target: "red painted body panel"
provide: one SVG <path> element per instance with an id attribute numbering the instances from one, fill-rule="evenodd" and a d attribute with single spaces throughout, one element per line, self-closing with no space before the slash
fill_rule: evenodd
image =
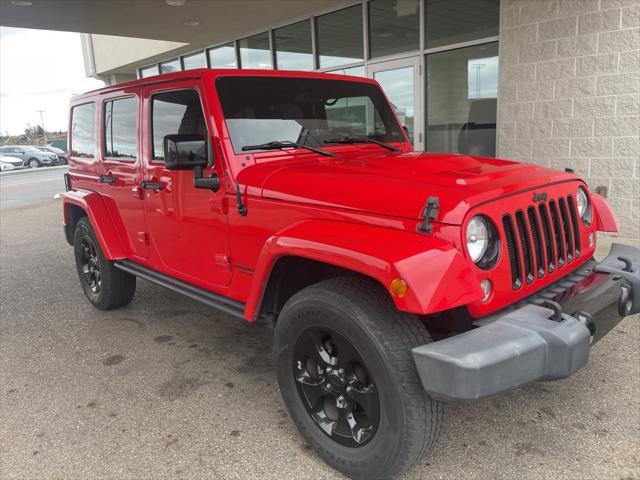
<path id="1" fill-rule="evenodd" d="M 603 197 L 597 194 L 591 193 L 591 198 L 594 211 L 594 223 L 597 230 L 605 232 L 617 232 L 619 229 L 619 224 L 616 216 L 609 204 Z"/>
<path id="2" fill-rule="evenodd" d="M 102 196 L 98 193 L 84 190 L 76 190 L 74 191 L 66 192 L 64 196 L 64 221 L 66 225 L 69 221 L 69 212 L 68 205 L 74 205 L 80 207 L 86 212 L 89 219 L 106 258 L 110 260 L 122 259 L 127 258 L 127 253 L 121 242 L 120 237 L 116 230 L 114 222 L 109 213 Z"/>
<path id="3" fill-rule="evenodd" d="M 514 291 L 509 276 L 509 266 L 504 253 L 492 270 L 480 270 L 468 257 L 462 236 L 467 221 L 479 212 L 499 223 L 502 214 L 531 205 L 531 191 L 543 191 L 552 196 L 572 194 L 581 182 L 575 175 L 511 161 L 455 155 L 412 152 L 409 142 L 395 144 L 402 150 L 394 153 L 372 144 L 325 147 L 337 155 L 333 159 L 298 149 L 240 154 L 234 153 L 215 88 L 216 77 L 230 75 L 329 78 L 372 83 L 369 79 L 300 72 L 234 70 L 191 70 L 113 86 L 74 98 L 71 106 L 94 101 L 99 107 L 106 98 L 134 94 L 140 97 L 139 132 L 139 160 L 129 165 L 112 165 L 99 155 L 96 159 L 69 158 L 72 192 L 65 194 L 65 202 L 77 204 L 90 211 L 90 220 L 99 232 L 101 244 L 110 258 L 126 258 L 192 284 L 246 303 L 245 317 L 254 320 L 270 273 L 279 257 L 295 255 L 343 267 L 370 276 L 388 288 L 392 279 L 402 277 L 410 287 L 406 297 L 393 299 L 400 310 L 426 315 L 465 304 L 473 317 L 486 315 L 523 298 L 571 271 L 591 256 L 592 249 L 583 248 L 580 256 L 558 271 Z M 151 160 L 149 100 L 156 91 L 191 87 L 200 93 L 215 158 L 213 170 L 221 179 L 220 191 L 196 190 L 191 183 L 191 172 L 170 172 Z M 587 235 L 597 229 L 611 231 L 616 219 L 602 198 L 592 195 L 595 218 L 593 225 L 580 227 L 581 245 L 588 246 Z M 439 196 L 440 210 L 431 235 L 416 231 L 427 196 Z M 494 285 L 494 295 L 482 304 L 479 281 L 489 277 Z M 137 190 L 142 179 L 162 182 L 165 187 L 160 193 Z M 120 191 L 97 181 L 99 174 L 119 176 Z M 235 183 L 249 212 L 246 217 L 237 213 Z M 96 108 L 96 138 L 102 130 L 102 108 Z"/>
<path id="4" fill-rule="evenodd" d="M 362 224 L 317 220 L 311 220 L 299 223 L 269 238 L 260 253 L 255 271 L 256 278 L 267 279 L 277 259 L 284 256 L 294 256 L 312 259 L 341 267 L 371 277 L 388 287 L 393 279 L 405 278 L 409 286 L 408 294 L 403 298 L 393 297 L 398 309 L 409 312 L 420 313 L 436 312 L 463 305 L 483 297 L 478 283 L 473 282 L 473 276 L 468 263 L 450 243 L 438 238 L 422 236 L 416 239 L 413 232 L 377 227 Z M 265 284 L 254 282 L 248 297 L 246 318 L 254 319 L 256 307 L 261 299 Z M 452 277 L 460 281 L 456 288 L 448 288 L 447 283 Z"/>

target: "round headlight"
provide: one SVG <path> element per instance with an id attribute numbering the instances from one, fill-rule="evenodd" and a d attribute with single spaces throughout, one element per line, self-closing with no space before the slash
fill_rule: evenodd
<path id="1" fill-rule="evenodd" d="M 472 260 L 475 263 L 479 262 L 487 250 L 490 242 L 489 228 L 485 219 L 480 216 L 475 216 L 469 222 L 466 231 L 466 241 L 467 249 Z"/>
<path id="2" fill-rule="evenodd" d="M 583 218 L 586 211 L 588 207 L 588 198 L 586 193 L 583 187 L 578 187 L 576 196 L 576 200 L 579 217 Z"/>

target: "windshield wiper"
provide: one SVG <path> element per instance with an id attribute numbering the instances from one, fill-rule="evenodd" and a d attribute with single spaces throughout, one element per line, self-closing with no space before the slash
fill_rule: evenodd
<path id="1" fill-rule="evenodd" d="M 266 143 L 255 145 L 247 145 L 242 147 L 242 151 L 259 150 L 273 150 L 289 148 L 300 148 L 309 150 L 319 154 L 332 157 L 337 156 L 333 153 L 319 148 L 317 148 L 307 145 L 289 141 L 274 141 Z"/>
<path id="2" fill-rule="evenodd" d="M 339 137 L 341 138 L 329 139 L 325 140 L 324 143 L 352 144 L 357 143 L 372 143 L 378 145 L 391 151 L 400 151 L 400 148 L 394 146 L 387 143 L 376 140 L 369 137 L 361 136 L 355 137 L 351 136 Z"/>

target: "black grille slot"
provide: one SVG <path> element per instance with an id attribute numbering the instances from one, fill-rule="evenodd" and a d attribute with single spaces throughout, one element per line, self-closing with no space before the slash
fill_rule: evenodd
<path id="1" fill-rule="evenodd" d="M 555 270 L 555 252 L 553 240 L 553 234 L 550 225 L 550 221 L 546 205 L 542 204 L 539 206 L 540 218 L 542 227 L 544 242 L 546 250 L 547 264 L 548 272 L 551 273 Z"/>
<path id="2" fill-rule="evenodd" d="M 541 242 L 540 228 L 537 219 L 536 211 L 534 207 L 529 207 L 527 210 L 528 219 L 533 243 L 533 248 L 536 261 L 536 270 L 540 279 L 545 275 L 544 257 L 544 251 Z"/>
<path id="3" fill-rule="evenodd" d="M 503 217 L 503 225 L 511 269 L 512 283 L 513 289 L 517 289 L 521 287 L 522 283 L 520 263 L 519 256 L 516 248 L 514 231 L 512 219 L 508 214 Z"/>
<path id="4" fill-rule="evenodd" d="M 531 283 L 534 279 L 531 247 L 531 243 L 529 238 L 524 216 L 523 211 L 516 211 L 516 222 L 519 235 L 520 243 L 522 250 L 526 280 L 527 283 Z"/>
<path id="5" fill-rule="evenodd" d="M 551 200 L 549 203 L 549 209 L 551 214 L 552 226 L 553 226 L 556 249 L 558 256 L 558 268 L 562 267 L 565 263 L 565 254 L 563 236 L 562 229 L 559 218 L 557 207 L 555 201 Z"/>
<path id="6" fill-rule="evenodd" d="M 577 211 L 575 206 L 574 201 L 572 196 L 568 196 L 567 199 L 568 204 L 572 222 L 573 230 L 573 235 L 575 247 L 575 258 L 579 257 L 581 249 L 580 235 Z"/>
<path id="7" fill-rule="evenodd" d="M 573 235 L 570 218 L 569 217 L 567 208 L 566 203 L 564 198 L 560 198 L 558 201 L 561 218 L 565 241 L 566 250 L 567 254 L 567 261 L 570 263 L 573 259 Z"/>

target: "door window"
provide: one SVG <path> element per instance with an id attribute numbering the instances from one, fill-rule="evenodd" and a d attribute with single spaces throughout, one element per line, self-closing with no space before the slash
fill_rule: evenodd
<path id="1" fill-rule="evenodd" d="M 105 102 L 104 107 L 104 155 L 110 159 L 125 160 L 135 160 L 137 156 L 137 126 L 136 122 L 137 106 L 137 102 L 135 97 L 129 97 Z"/>
<path id="2" fill-rule="evenodd" d="M 89 103 L 74 107 L 72 111 L 71 153 L 73 157 L 88 158 L 94 158 L 96 151 L 95 124 L 95 103 Z"/>
<path id="3" fill-rule="evenodd" d="M 195 90 L 183 90 L 156 94 L 152 101 L 152 116 L 153 160 L 157 162 L 164 162 L 165 157 L 164 146 L 164 136 L 175 134 L 199 134 L 208 140 L 208 133 L 199 96 Z"/>

